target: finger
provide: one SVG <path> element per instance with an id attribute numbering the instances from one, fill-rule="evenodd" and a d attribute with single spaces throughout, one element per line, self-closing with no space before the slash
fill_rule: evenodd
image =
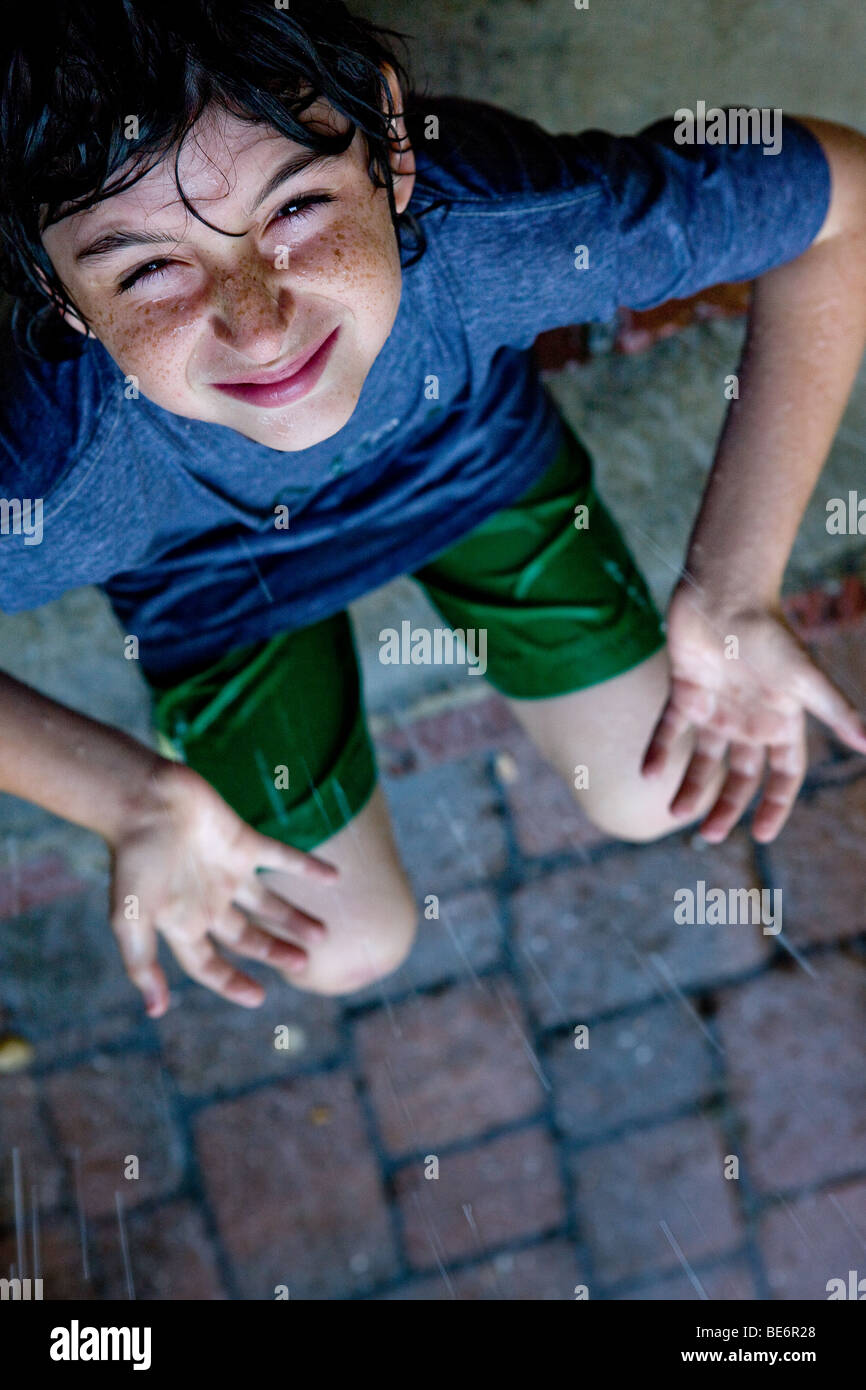
<path id="1" fill-rule="evenodd" d="M 813 715 L 827 725 L 842 742 L 860 752 L 866 753 L 866 726 L 860 714 L 854 706 L 822 671 L 810 664 L 803 676 L 800 696 L 803 706 Z"/>
<path id="2" fill-rule="evenodd" d="M 728 755 L 728 774 L 716 801 L 700 827 L 700 834 L 710 843 L 722 842 L 741 818 L 760 785 L 765 759 L 764 747 L 760 746 L 737 743 L 732 745 Z"/>
<path id="3" fill-rule="evenodd" d="M 111 922 L 126 972 L 130 980 L 141 992 L 144 997 L 146 1011 L 149 1017 L 158 1018 L 164 1015 L 170 1004 L 170 993 L 166 976 L 158 961 L 158 938 L 156 930 L 148 920 L 128 921 L 121 910 L 113 914 Z"/>
<path id="4" fill-rule="evenodd" d="M 320 942 L 328 929 L 323 921 L 266 889 L 261 885 L 254 885 L 249 888 L 244 888 L 236 894 L 235 903 L 245 913 L 253 917 L 267 930 L 287 940 L 314 943 Z"/>
<path id="5" fill-rule="evenodd" d="M 204 935 L 194 943 L 182 939 L 167 937 L 178 962 L 190 977 L 223 998 L 245 1007 L 258 1007 L 264 1000 L 265 992 L 261 985 L 233 966 L 217 953 L 209 939 Z"/>
<path id="6" fill-rule="evenodd" d="M 698 735 L 694 751 L 685 771 L 679 787 L 669 806 L 671 814 L 675 816 L 686 816 L 694 813 L 722 767 L 727 746 L 727 738 L 702 729 Z"/>
<path id="7" fill-rule="evenodd" d="M 769 773 L 760 803 L 755 812 L 752 829 L 753 837 L 760 842 L 769 842 L 778 835 L 789 816 L 805 776 L 807 764 L 804 721 L 799 738 L 791 743 L 770 746 L 768 750 Z"/>
<path id="8" fill-rule="evenodd" d="M 340 871 L 337 866 L 317 856 L 296 849 L 264 836 L 256 835 L 252 848 L 255 873 L 279 872 L 307 877 L 322 883 L 332 883 L 339 877 Z"/>
<path id="9" fill-rule="evenodd" d="M 669 699 L 656 725 L 646 750 L 641 769 L 643 776 L 658 776 L 666 767 L 673 747 L 685 734 L 691 726 L 691 720 L 678 708 L 673 699 Z"/>
<path id="10" fill-rule="evenodd" d="M 213 936 L 238 954 L 270 965 L 280 971 L 296 971 L 304 969 L 307 963 L 307 953 L 300 945 L 282 940 L 259 927 L 248 922 L 238 913 L 231 918 L 215 924 L 211 929 Z M 238 918 L 241 925 L 237 927 L 234 916 Z"/>

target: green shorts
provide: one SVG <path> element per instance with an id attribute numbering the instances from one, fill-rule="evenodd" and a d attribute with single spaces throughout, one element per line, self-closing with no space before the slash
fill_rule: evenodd
<path id="1" fill-rule="evenodd" d="M 485 633 L 467 644 L 463 659 L 478 664 L 484 651 L 487 679 L 499 691 L 518 700 L 550 697 L 592 686 L 627 671 L 665 644 L 660 616 L 617 528 L 593 487 L 591 459 L 571 429 L 564 425 L 564 440 L 550 468 L 519 500 L 499 511 L 413 575 L 452 631 Z M 377 784 L 376 760 L 364 718 L 361 681 L 352 625 L 345 610 L 317 624 L 232 651 L 205 670 L 173 686 L 152 685 L 154 720 L 163 750 L 190 765 L 207 779 L 247 823 L 269 836 L 309 852 L 341 829 L 365 806 Z M 427 655 L 447 660 L 448 641 L 435 644 L 431 636 Z"/>

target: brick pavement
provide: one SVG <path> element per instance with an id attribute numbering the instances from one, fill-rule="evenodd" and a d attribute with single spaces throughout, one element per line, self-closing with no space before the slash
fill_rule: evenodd
<path id="1" fill-rule="evenodd" d="M 297 1299 L 571 1299 L 584 1286 L 592 1299 L 823 1299 L 827 1280 L 863 1266 L 866 1237 L 866 1077 L 862 1065 L 866 946 L 859 854 L 866 817 L 866 762 L 816 735 L 812 771 L 788 830 L 775 846 L 756 849 L 743 832 L 715 850 L 688 832 L 645 847 L 620 844 L 595 833 L 539 761 L 496 694 L 467 705 L 375 724 L 378 752 L 400 842 L 420 901 L 435 892 L 440 916 L 425 921 L 412 959 L 391 979 L 347 1000 L 316 999 L 274 988 L 261 1011 L 237 1010 L 174 975 L 182 1004 L 156 1025 L 143 1018 L 105 927 L 104 884 L 73 882 L 63 864 L 51 861 L 22 902 L 20 885 L 35 879 L 25 861 L 0 880 L 3 1025 L 30 1039 L 36 1052 L 28 1071 L 0 1077 L 0 1267 L 16 1263 L 15 1171 L 26 1220 L 25 1264 L 32 1275 L 33 1217 L 48 1298 L 271 1299 L 279 1285 Z M 701 877 L 713 886 L 783 887 L 785 915 L 780 937 L 754 926 L 690 927 L 672 923 L 672 891 Z M 866 683 L 866 619 L 848 595 L 803 597 L 790 606 L 827 667 L 853 692 Z M 575 1047 L 578 1026 L 587 1025 L 589 1047 Z M 273 1045 L 284 1024 L 288 1048 Z"/>

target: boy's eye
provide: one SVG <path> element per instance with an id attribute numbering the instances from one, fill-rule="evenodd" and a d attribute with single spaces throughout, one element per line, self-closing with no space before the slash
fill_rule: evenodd
<path id="1" fill-rule="evenodd" d="M 285 204 L 278 212 L 274 220 L 300 220 L 311 212 L 312 208 L 316 205 L 334 203 L 335 199 L 334 195 L 328 194 L 319 194 L 300 197 Z"/>
<path id="2" fill-rule="evenodd" d="M 336 202 L 334 195 L 328 194 L 302 196 L 282 206 L 273 221 L 299 221 L 311 213 L 314 206 Z M 155 259 L 136 269 L 119 284 L 118 293 L 126 293 L 135 286 L 163 278 L 167 270 L 174 262 L 164 259 Z"/>
<path id="3" fill-rule="evenodd" d="M 173 262 L 163 259 L 158 259 L 147 263 L 133 272 L 121 282 L 118 288 L 118 293 L 124 293 L 131 289 L 137 284 L 163 278 L 166 269 Z"/>

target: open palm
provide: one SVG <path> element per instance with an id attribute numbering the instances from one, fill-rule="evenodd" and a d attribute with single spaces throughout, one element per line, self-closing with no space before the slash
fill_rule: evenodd
<path id="1" fill-rule="evenodd" d="M 669 809 L 676 815 L 694 815 L 709 786 L 727 769 L 719 794 L 701 825 L 701 833 L 710 841 L 723 841 L 762 786 L 762 794 L 754 815 L 753 834 L 760 842 L 774 839 L 788 818 L 807 770 L 805 720 L 807 711 L 826 724 L 843 743 L 866 754 L 866 729 L 856 709 L 813 662 L 780 613 L 765 608 L 730 614 L 721 619 L 708 614 L 695 592 L 688 586 L 679 586 L 670 605 L 667 622 L 668 648 L 672 669 L 671 693 L 647 747 L 642 770 L 648 777 L 663 771 L 672 748 L 690 728 L 696 735 L 695 749 Z"/>

